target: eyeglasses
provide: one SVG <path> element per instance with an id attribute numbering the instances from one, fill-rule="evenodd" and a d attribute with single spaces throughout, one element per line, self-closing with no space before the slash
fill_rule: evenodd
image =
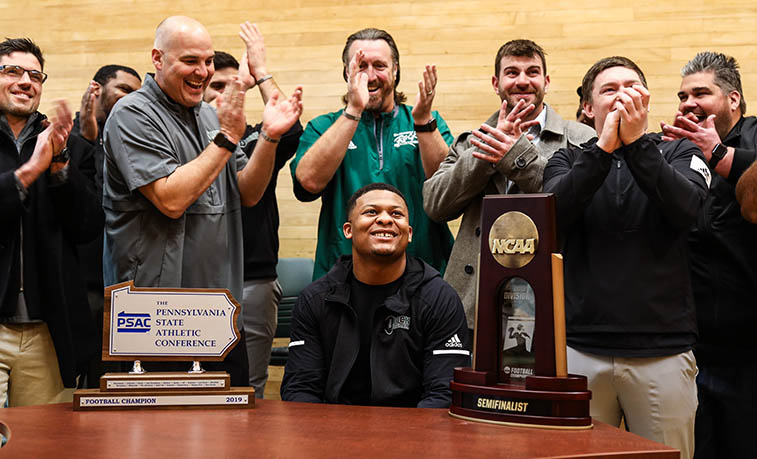
<path id="1" fill-rule="evenodd" d="M 27 72 L 31 81 L 41 84 L 45 82 L 48 76 L 48 75 L 40 71 L 26 69 L 20 66 L 16 65 L 0 65 L 0 73 L 15 80 L 20 80 L 23 76 L 24 72 Z"/>

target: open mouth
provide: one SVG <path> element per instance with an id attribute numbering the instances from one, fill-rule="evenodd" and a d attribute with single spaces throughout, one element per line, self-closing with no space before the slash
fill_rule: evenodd
<path id="1" fill-rule="evenodd" d="M 187 80 L 184 80 L 185 84 L 191 88 L 195 90 L 201 90 L 203 89 L 204 81 L 196 82 L 191 81 Z"/>
<path id="2" fill-rule="evenodd" d="M 369 95 L 377 95 L 379 92 L 381 88 L 381 86 L 379 85 L 374 85 L 376 86 L 370 85 L 368 87 Z"/>
<path id="3" fill-rule="evenodd" d="M 389 231 L 377 231 L 372 233 L 371 232 L 371 236 L 378 239 L 385 240 L 390 240 L 396 237 L 396 233 Z"/>
<path id="4" fill-rule="evenodd" d="M 23 92 L 12 92 L 12 95 L 17 98 L 26 100 L 30 100 L 34 97 L 31 94 Z"/>

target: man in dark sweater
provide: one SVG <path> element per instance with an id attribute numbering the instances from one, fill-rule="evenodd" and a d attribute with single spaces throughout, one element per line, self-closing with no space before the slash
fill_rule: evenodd
<path id="1" fill-rule="evenodd" d="M 352 243 L 352 255 L 341 257 L 328 273 L 302 291 L 293 310 L 290 350 L 281 389 L 282 399 L 288 401 L 366 405 L 434 407 L 448 407 L 451 400 L 450 382 L 455 367 L 468 366 L 470 359 L 468 330 L 461 301 L 451 286 L 443 281 L 439 272 L 418 258 L 405 254 L 413 235 L 407 203 L 399 189 L 384 183 L 374 183 L 361 188 L 352 195 L 346 206 L 347 221 L 343 225 L 344 236 Z"/>
<path id="2" fill-rule="evenodd" d="M 244 328 L 249 366 L 249 383 L 255 390 L 256 397 L 262 398 L 267 380 L 272 343 L 277 324 L 277 313 L 282 291 L 277 279 L 279 213 L 275 191 L 279 172 L 296 151 L 302 131 L 301 123 L 297 121 L 282 137 L 276 149 L 274 169 L 264 194 L 255 206 L 242 208 L 243 237 L 244 241 L 244 285 L 241 316 Z M 248 62 L 250 76 L 248 86 L 257 85 L 264 105 L 275 91 L 280 91 L 272 76 L 267 72 L 262 37 L 255 25 L 243 24 L 248 52 L 243 60 Z M 215 73 L 204 95 L 205 102 L 212 103 L 224 90 L 227 84 L 238 75 L 239 63 L 232 55 L 216 50 L 214 58 Z M 249 158 L 259 138 L 262 122 L 254 126 L 248 125 L 239 146 Z"/>
<path id="3" fill-rule="evenodd" d="M 738 66 L 735 59 L 720 53 L 702 52 L 689 61 L 681 71 L 682 81 L 678 94 L 680 105 L 673 125 L 662 124 L 663 132 L 671 138 L 686 138 L 697 144 L 707 158 L 713 177 L 709 195 L 689 237 L 692 262 L 692 277 L 700 336 L 695 351 L 699 372 L 697 379 L 699 402 L 696 424 L 696 458 L 731 458 L 757 455 L 757 441 L 753 433 L 757 424 L 754 413 L 757 408 L 757 365 L 754 357 L 757 345 L 753 337 L 753 327 L 757 320 L 754 293 L 757 282 L 757 226 L 742 218 L 750 213 L 741 209 L 738 203 L 740 178 L 749 176 L 745 171 L 757 160 L 757 118 L 744 116 L 746 109 Z M 742 181 L 740 185 L 743 196 L 747 182 Z"/>
<path id="4" fill-rule="evenodd" d="M 7 39 L 0 44 L 0 274 L 0 405 L 18 406 L 71 401 L 77 377 L 90 357 L 96 352 L 94 325 L 87 306 L 86 292 L 75 251 L 75 245 L 91 240 L 102 232 L 103 212 L 94 190 L 94 164 L 90 145 L 70 135 L 72 118 L 65 102 L 56 102 L 55 115 L 50 120 L 37 111 L 45 82 L 44 61 L 41 50 L 30 39 Z"/>
<path id="5" fill-rule="evenodd" d="M 598 139 L 573 149 L 561 149 L 548 161 L 544 177 L 544 191 L 556 194 L 557 221 L 565 259 L 565 289 L 569 371 L 587 375 L 592 393 L 591 415 L 603 422 L 618 426 L 622 416 L 630 431 L 681 450 L 684 459 L 693 455 L 696 401 L 696 364 L 692 352 L 697 333 L 686 236 L 706 196 L 711 176 L 698 147 L 686 139 L 663 143 L 658 135 L 647 134 L 649 95 L 644 74 L 631 60 L 621 57 L 602 58 L 590 68 L 583 80 L 584 112 L 594 121 Z"/>

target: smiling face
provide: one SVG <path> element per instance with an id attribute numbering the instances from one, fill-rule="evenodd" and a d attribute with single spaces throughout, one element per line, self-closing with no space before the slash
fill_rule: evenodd
<path id="1" fill-rule="evenodd" d="M 343 231 L 346 238 L 352 240 L 353 256 L 357 262 L 368 260 L 377 260 L 392 262 L 404 256 L 407 246 L 412 239 L 412 228 L 409 223 L 408 209 L 403 199 L 393 192 L 386 190 L 373 190 L 367 192 L 358 198 L 354 207 L 348 216 L 349 220 L 343 225 Z"/>
<path id="2" fill-rule="evenodd" d="M 732 128 L 738 121 L 741 115 L 739 107 L 740 95 L 738 91 L 733 91 L 726 93 L 715 83 L 714 74 L 710 72 L 698 72 L 683 77 L 678 95 L 680 101 L 678 110 L 684 115 L 691 113 L 697 117 L 699 126 L 703 124 L 707 117 L 712 114 L 716 114 L 715 125 L 716 129 L 721 139 L 725 138 Z"/>
<path id="3" fill-rule="evenodd" d="M 155 80 L 163 91 L 174 101 L 186 107 L 193 107 L 202 102 L 203 94 L 214 74 L 213 58 L 214 52 L 211 39 L 207 31 L 202 26 L 190 24 L 179 24 L 174 26 L 167 32 L 162 49 L 154 48 L 152 52 L 153 63 L 156 69 Z"/>
<path id="4" fill-rule="evenodd" d="M 508 111 L 512 110 L 519 101 L 524 100 L 527 104 L 534 104 L 535 108 L 526 119 L 533 119 L 542 111 L 544 97 L 548 90 L 550 81 L 549 76 L 544 74 L 541 58 L 536 55 L 532 57 L 520 56 L 503 56 L 500 62 L 500 74 L 492 77 L 492 86 L 502 101 L 507 101 Z"/>
<path id="5" fill-rule="evenodd" d="M 636 84 L 643 85 L 642 81 L 636 71 L 626 67 L 618 66 L 614 66 L 606 69 L 599 73 L 594 80 L 591 92 L 591 102 L 584 102 L 584 111 L 589 118 L 594 120 L 595 129 L 597 133 L 601 133 L 606 117 L 610 112 L 615 110 L 615 103 L 618 99 L 621 88 L 626 87 L 631 87 Z"/>
<path id="6" fill-rule="evenodd" d="M 368 74 L 369 101 L 365 110 L 380 112 L 390 112 L 394 107 L 394 98 L 396 75 L 397 71 L 389 45 L 383 40 L 356 40 L 350 45 L 348 63 L 357 51 L 362 48 L 365 58 L 359 65 L 360 71 Z"/>
<path id="7" fill-rule="evenodd" d="M 98 103 L 98 121 L 104 121 L 107 117 L 115 104 L 119 99 L 130 93 L 135 91 L 141 87 L 141 81 L 135 76 L 130 73 L 119 70 L 114 77 L 105 82 L 101 90 Z"/>
<path id="8" fill-rule="evenodd" d="M 226 87 L 233 79 L 234 76 L 238 74 L 238 70 L 232 67 L 226 67 L 220 70 L 216 70 L 204 94 L 203 100 L 207 103 L 211 103 L 216 100 L 219 95 L 223 94 Z"/>
<path id="9" fill-rule="evenodd" d="M 0 73 L 0 111 L 9 118 L 26 119 L 38 109 L 42 92 L 42 84 L 30 79 L 28 72 L 24 72 L 19 80 Z M 28 70 L 42 71 L 39 61 L 32 53 L 14 52 L 0 57 L 0 65 L 16 65 Z"/>

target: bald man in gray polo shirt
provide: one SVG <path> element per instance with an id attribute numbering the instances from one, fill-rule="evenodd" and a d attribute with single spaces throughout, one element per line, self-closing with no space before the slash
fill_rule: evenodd
<path id="1" fill-rule="evenodd" d="M 236 79 L 221 97 L 217 111 L 202 101 L 203 93 L 214 73 L 212 41 L 207 31 L 199 22 L 187 17 L 169 17 L 158 26 L 152 56 L 156 73 L 146 75 L 143 87 L 120 100 L 115 106 L 105 126 L 104 207 L 106 218 L 104 253 L 104 279 L 106 285 L 132 280 L 140 287 L 228 288 L 237 300 L 242 298 L 243 251 L 240 205 L 255 205 L 265 190 L 274 167 L 276 143 L 301 115 L 301 87 L 288 99 L 273 95 L 263 111 L 263 128 L 251 160 L 237 146 L 246 126 L 243 110 L 245 78 Z M 232 385 L 247 385 L 247 371 L 245 367 L 238 375 L 232 372 Z"/>

